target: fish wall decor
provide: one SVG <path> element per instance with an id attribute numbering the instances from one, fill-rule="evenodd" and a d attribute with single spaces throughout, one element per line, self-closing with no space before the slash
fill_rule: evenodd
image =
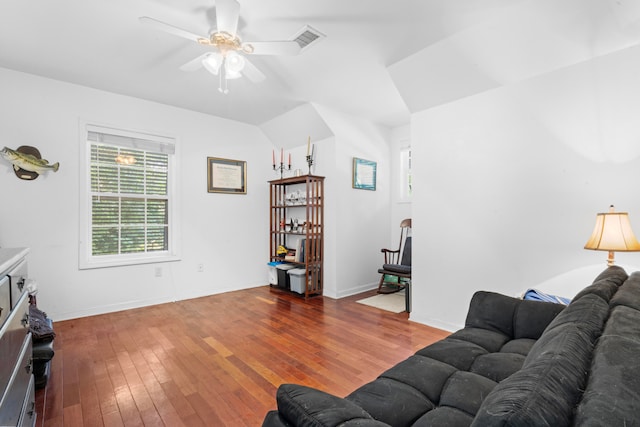
<path id="1" fill-rule="evenodd" d="M 26 180 L 31 180 L 35 179 L 41 174 L 50 170 L 56 172 L 59 168 L 59 162 L 50 165 L 48 160 L 42 159 L 38 149 L 30 146 L 21 146 L 15 150 L 5 147 L 0 151 L 0 156 L 12 164 L 15 173 L 18 178 Z"/>

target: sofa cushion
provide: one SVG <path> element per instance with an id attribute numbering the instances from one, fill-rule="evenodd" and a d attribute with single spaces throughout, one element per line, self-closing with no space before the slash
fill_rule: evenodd
<path id="1" fill-rule="evenodd" d="M 479 356 L 474 362 L 469 371 L 478 374 L 497 382 L 500 382 L 521 368 L 525 359 L 525 356 L 517 353 L 504 353 L 498 352 Z"/>
<path id="2" fill-rule="evenodd" d="M 519 339 L 515 339 L 508 342 L 500 349 L 500 352 L 512 353 L 516 353 L 521 355 L 526 356 L 536 341 L 535 339 L 521 338 Z"/>
<path id="3" fill-rule="evenodd" d="M 375 419 L 397 427 L 410 426 L 426 412 L 434 408 L 435 404 L 422 393 L 410 385 L 388 378 L 379 378 L 374 381 L 363 385 L 344 398 L 362 408 Z"/>
<path id="4" fill-rule="evenodd" d="M 473 422 L 473 417 L 467 413 L 456 408 L 448 407 L 440 407 L 428 412 L 415 422 L 412 427 L 436 427 L 440 426 L 453 427 L 467 427 Z"/>
<path id="5" fill-rule="evenodd" d="M 419 350 L 416 354 L 422 356 L 428 357 L 450 365 L 460 370 L 468 370 L 479 355 L 489 353 L 484 348 L 476 344 L 466 341 L 458 340 L 448 337 Z"/>
<path id="6" fill-rule="evenodd" d="M 334 427 L 392 427 L 388 424 L 372 419 L 352 419 L 339 424 Z"/>
<path id="7" fill-rule="evenodd" d="M 640 370 L 640 312 L 633 307 L 617 306 L 612 312 L 606 327 L 596 346 L 586 389 L 576 412 L 575 424 L 587 426 L 592 425 L 628 426 L 639 425 L 638 411 L 640 407 L 640 378 L 637 374 Z"/>
<path id="8" fill-rule="evenodd" d="M 443 387 L 449 378 L 456 370 L 453 366 L 430 358 L 418 355 L 414 355 L 396 365 L 382 374 L 380 377 L 392 379 L 409 385 L 422 393 L 433 403 L 438 404 Z"/>
<path id="9" fill-rule="evenodd" d="M 440 401 L 440 406 L 456 408 L 471 415 L 475 414 L 485 398 L 497 384 L 496 382 L 477 374 L 463 371 L 458 371 L 451 376 L 444 388 Z"/>
<path id="10" fill-rule="evenodd" d="M 500 350 L 506 342 L 510 340 L 512 336 L 505 335 L 504 333 L 481 328 L 467 327 L 448 336 L 449 339 L 453 339 L 465 341 L 475 344 L 483 348 L 488 352 L 496 352 Z"/>

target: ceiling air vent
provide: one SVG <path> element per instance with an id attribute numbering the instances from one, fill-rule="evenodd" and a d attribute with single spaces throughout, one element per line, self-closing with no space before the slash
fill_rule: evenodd
<path id="1" fill-rule="evenodd" d="M 300 46 L 302 51 L 306 50 L 310 47 L 318 42 L 326 36 L 317 30 L 306 24 L 292 39 L 297 42 Z"/>

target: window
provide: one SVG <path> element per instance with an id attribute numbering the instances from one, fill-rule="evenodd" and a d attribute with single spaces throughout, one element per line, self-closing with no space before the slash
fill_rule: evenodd
<path id="1" fill-rule="evenodd" d="M 81 194 L 82 199 L 81 221 L 80 268 L 89 268 L 177 260 L 175 238 L 175 215 L 173 189 L 175 143 L 172 138 L 136 133 L 90 125 L 85 125 L 84 130 L 83 157 L 84 161 L 83 182 L 85 190 Z"/>
<path id="2" fill-rule="evenodd" d="M 411 147 L 405 147 L 400 150 L 400 173 L 401 171 L 400 182 L 401 187 L 400 190 L 400 199 L 404 201 L 409 201 L 412 197 L 412 182 Z"/>

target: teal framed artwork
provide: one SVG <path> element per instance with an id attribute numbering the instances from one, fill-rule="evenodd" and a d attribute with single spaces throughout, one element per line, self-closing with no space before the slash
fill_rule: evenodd
<path id="1" fill-rule="evenodd" d="M 373 161 L 353 157 L 353 168 L 352 187 L 355 189 L 359 189 L 375 191 L 376 189 L 376 185 L 377 163 Z"/>

